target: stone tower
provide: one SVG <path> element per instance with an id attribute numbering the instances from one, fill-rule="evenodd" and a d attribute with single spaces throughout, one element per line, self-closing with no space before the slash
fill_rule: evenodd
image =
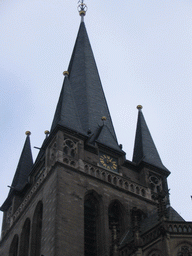
<path id="1" fill-rule="evenodd" d="M 89 40 L 84 21 L 86 10 L 85 2 L 80 0 L 79 9 L 81 21 L 77 37 L 68 70 L 64 72 L 64 80 L 50 132 L 46 131 L 46 137 L 33 164 L 30 142 L 30 132 L 26 132 L 27 136 L 9 193 L 1 208 L 4 213 L 0 246 L 0 256 L 74 256 L 124 256 L 128 255 L 153 256 L 187 256 L 192 255 L 192 223 L 184 221 L 180 215 L 170 206 L 167 183 L 167 178 L 170 173 L 164 165 L 161 160 L 146 123 L 142 111 L 142 106 L 138 106 L 138 118 L 133 157 L 133 161 L 126 160 L 124 151 L 118 143 L 110 114 L 102 87 L 96 64 Z"/>

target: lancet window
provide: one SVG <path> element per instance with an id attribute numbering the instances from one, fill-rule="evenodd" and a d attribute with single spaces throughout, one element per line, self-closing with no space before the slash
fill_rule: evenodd
<path id="1" fill-rule="evenodd" d="M 122 235 L 123 229 L 123 214 L 120 203 L 118 201 L 114 201 L 109 207 L 108 211 L 109 227 L 109 228 L 111 232 L 111 236 L 110 251 L 110 256 L 113 256 L 118 249 L 119 239 L 121 233 Z"/>
<path id="2" fill-rule="evenodd" d="M 29 252 L 29 246 L 30 230 L 30 220 L 27 218 L 23 226 L 21 234 L 20 244 L 20 248 L 19 252 L 20 252 L 19 256 L 27 256 Z"/>
<path id="3" fill-rule="evenodd" d="M 31 256 L 40 256 L 41 254 L 41 243 L 42 229 L 42 225 L 43 209 L 43 205 L 41 201 L 37 204 L 37 205 L 34 213 L 32 225 L 32 231 L 31 248 Z"/>
<path id="4" fill-rule="evenodd" d="M 99 223 L 99 204 L 96 198 L 92 195 L 88 195 L 85 197 L 84 206 L 84 246 L 85 256 L 98 256 L 98 243 Z"/>

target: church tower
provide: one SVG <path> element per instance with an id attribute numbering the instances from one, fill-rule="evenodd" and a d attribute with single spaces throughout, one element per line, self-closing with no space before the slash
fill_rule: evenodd
<path id="1" fill-rule="evenodd" d="M 91 46 L 85 25 L 84 19 L 87 8 L 83 0 L 78 5 L 81 21 L 75 44 L 67 71 L 63 72 L 64 80 L 50 131 L 45 131 L 46 137 L 33 164 L 30 141 L 30 132 L 26 132 L 26 139 L 10 190 L 7 198 L 0 208 L 4 213 L 0 246 L 0 256 L 122 256 L 178 256 L 192 255 L 192 223 L 184 221 L 180 215 L 170 206 L 168 193 L 167 178 L 170 173 L 162 162 L 147 125 L 142 110 L 142 106 L 137 106 L 138 116 L 133 157 L 132 161 L 127 160 L 124 152 L 118 143 Z"/>

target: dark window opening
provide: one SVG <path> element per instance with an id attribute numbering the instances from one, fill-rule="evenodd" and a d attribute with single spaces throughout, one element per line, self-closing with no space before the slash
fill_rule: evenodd
<path id="1" fill-rule="evenodd" d="M 118 202 L 114 202 L 114 203 L 110 205 L 108 212 L 109 226 L 110 231 L 111 229 L 111 235 L 110 252 L 110 256 L 116 255 L 114 254 L 117 253 L 117 250 L 119 242 L 119 238 L 123 231 L 123 216 L 121 208 L 119 203 Z"/>
<path id="2" fill-rule="evenodd" d="M 41 254 L 41 243 L 42 229 L 42 225 L 43 209 L 43 205 L 41 201 L 37 204 L 33 218 L 32 229 L 31 249 L 31 256 L 40 256 Z"/>
<path id="3" fill-rule="evenodd" d="M 30 229 L 30 220 L 28 219 L 27 218 L 23 226 L 23 228 L 21 234 L 20 250 L 20 256 L 27 256 L 29 252 L 29 245 Z"/>
<path id="4" fill-rule="evenodd" d="M 85 200 L 84 207 L 84 244 L 85 256 L 97 256 L 97 241 L 98 217 L 98 206 L 97 202 L 92 195 Z"/>

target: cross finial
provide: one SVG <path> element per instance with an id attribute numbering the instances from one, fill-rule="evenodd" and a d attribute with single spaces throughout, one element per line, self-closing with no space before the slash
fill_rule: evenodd
<path id="1" fill-rule="evenodd" d="M 85 21 L 84 20 L 84 17 L 88 8 L 87 7 L 85 3 L 84 4 L 84 0 L 79 0 L 78 3 L 78 8 L 79 14 L 81 17 L 81 22 Z"/>

